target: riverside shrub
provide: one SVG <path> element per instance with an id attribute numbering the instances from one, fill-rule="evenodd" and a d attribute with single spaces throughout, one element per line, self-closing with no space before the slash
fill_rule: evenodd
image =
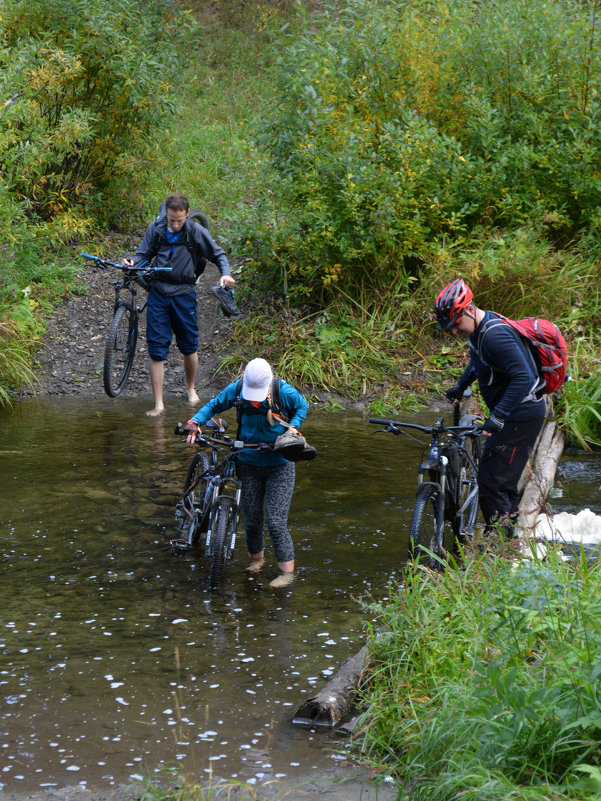
<path id="1" fill-rule="evenodd" d="M 343 9 L 328 3 L 320 22 L 308 21 L 305 37 L 281 37 L 282 52 L 273 72 L 275 90 L 270 116 L 261 123 L 257 144 L 268 155 L 276 176 L 240 233 L 247 252 L 271 282 L 286 287 L 292 297 L 335 295 L 340 287 L 356 296 L 366 288 L 376 294 L 407 289 L 412 279 L 421 277 L 421 264 L 441 248 L 460 244 L 475 230 L 497 226 L 508 228 L 534 222 L 560 243 L 585 235 L 589 248 L 601 248 L 601 141 L 596 133 L 601 107 L 601 51 L 595 5 L 568 0 L 550 4 L 544 0 L 483 0 L 479 3 L 384 0 L 378 3 L 350 0 Z"/>
<path id="2" fill-rule="evenodd" d="M 141 6 L 136 0 L 0 0 L 0 17 L 3 34 L 0 46 L 0 101 L 16 98 L 0 112 L 0 172 L 5 186 L 15 199 L 25 202 L 29 213 L 47 219 L 60 217 L 73 207 L 116 203 L 132 195 L 143 182 L 148 158 L 152 155 L 170 107 L 169 82 L 177 67 L 175 44 L 188 25 L 189 17 L 171 4 L 150 0 Z M 67 214 L 65 228 L 73 223 Z"/>
<path id="3" fill-rule="evenodd" d="M 466 798 L 490 801 L 512 798 L 533 801 L 598 799 L 600 790 L 601 720 L 597 702 L 601 643 L 600 603 L 601 573 L 599 562 L 588 563 L 584 551 L 565 564 L 560 553 L 549 550 L 546 560 L 511 559 L 498 553 L 468 554 L 460 569 L 451 566 L 443 575 L 410 570 L 398 591 L 392 587 L 386 602 L 369 609 L 376 622 L 370 626 L 371 672 L 365 690 L 367 710 L 362 721 L 362 752 L 399 783 L 399 796 L 432 801 Z M 490 536 L 483 548 L 492 546 Z"/>

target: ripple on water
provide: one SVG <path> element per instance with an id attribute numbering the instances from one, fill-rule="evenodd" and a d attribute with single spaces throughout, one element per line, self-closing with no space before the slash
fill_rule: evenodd
<path id="1" fill-rule="evenodd" d="M 379 600 L 398 576 L 405 546 L 420 449 L 382 435 L 375 446 L 371 428 L 359 414 L 313 414 L 306 425 L 310 441 L 329 443 L 317 461 L 299 466 L 290 524 L 297 551 L 298 580 L 286 597 L 273 593 L 267 584 L 277 573 L 269 543 L 264 575 L 250 580 L 244 573 L 245 551 L 242 536 L 219 594 L 206 591 L 207 566 L 201 552 L 177 559 L 163 547 L 173 531 L 173 506 L 190 454 L 172 439 L 167 419 L 140 425 L 145 407 L 134 400 L 98 401 L 91 415 L 88 403 L 53 403 L 0 411 L 5 424 L 0 426 L 3 474 L 15 477 L 0 495 L 0 565 L 5 623 L 0 630 L 3 745 L 0 752 L 3 785 L 19 784 L 21 790 L 69 785 L 82 776 L 91 784 L 118 785 L 176 760 L 201 772 L 258 783 L 266 777 L 314 775 L 331 761 L 330 750 L 345 750 L 329 735 L 290 726 L 294 711 L 363 643 L 364 614 L 354 599 L 369 591 Z M 591 459 L 580 473 L 578 459 L 568 475 L 601 480 Z M 45 447 L 31 448 L 33 429 Z M 171 400 L 175 417 L 186 412 Z M 31 477 L 36 478 L 33 503 Z"/>

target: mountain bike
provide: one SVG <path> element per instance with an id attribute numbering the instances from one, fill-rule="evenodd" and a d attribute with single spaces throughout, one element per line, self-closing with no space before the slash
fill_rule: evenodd
<path id="1" fill-rule="evenodd" d="M 448 556 L 444 546 L 445 522 L 449 522 L 455 541 L 464 542 L 473 537 L 478 511 L 479 499 L 477 477 L 481 453 L 481 426 L 475 421 L 481 420 L 477 415 L 469 414 L 460 417 L 459 405 L 455 405 L 453 425 L 445 426 L 443 417 L 438 418 L 433 426 L 422 426 L 417 424 L 374 418 L 369 419 L 370 423 L 386 426 L 373 433 L 388 432 L 395 435 L 404 434 L 427 449 L 427 455 L 418 466 L 418 486 L 410 528 L 408 558 L 412 559 L 425 554 L 431 567 L 439 569 Z M 430 436 L 429 443 L 424 442 L 409 433 L 406 429 L 419 431 Z"/>
<path id="2" fill-rule="evenodd" d="M 135 355 L 139 329 L 139 318 L 147 304 L 147 297 L 140 306 L 137 302 L 137 284 L 147 289 L 145 281 L 156 269 L 147 261 L 133 267 L 128 267 L 82 252 L 84 258 L 92 260 L 99 267 L 103 269 L 113 268 L 122 271 L 123 279 L 115 282 L 115 300 L 113 310 L 113 317 L 105 347 L 103 369 L 103 383 L 106 394 L 110 397 L 116 397 L 121 393 L 130 374 Z M 130 294 L 124 296 L 120 293 L 124 291 Z"/>
<path id="3" fill-rule="evenodd" d="M 247 444 L 238 440 L 233 440 L 225 434 L 227 423 L 220 418 L 213 418 L 202 426 L 212 430 L 214 435 L 197 434 L 195 442 L 202 447 L 211 447 L 210 456 L 201 451 L 195 453 L 186 475 L 182 496 L 176 505 L 175 516 L 179 536 L 170 540 L 171 548 L 176 555 L 181 555 L 193 548 L 204 533 L 204 555 L 211 560 L 209 575 L 209 585 L 211 590 L 217 589 L 223 580 L 226 562 L 233 557 L 240 509 L 241 483 L 235 474 L 239 453 L 245 448 L 254 448 L 262 451 L 273 450 L 273 444 Z M 185 433 L 183 425 L 178 423 L 174 432 L 177 436 Z M 219 451 L 225 451 L 225 457 L 219 460 Z"/>

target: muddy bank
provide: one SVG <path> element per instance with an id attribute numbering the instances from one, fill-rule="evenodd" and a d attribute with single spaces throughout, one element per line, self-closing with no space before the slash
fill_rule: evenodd
<path id="1" fill-rule="evenodd" d="M 85 294 L 66 297 L 49 320 L 34 367 L 38 379 L 34 391 L 25 388 L 23 396 L 54 396 L 105 397 L 102 380 L 102 374 L 105 345 L 113 314 L 114 284 L 119 275 L 118 271 L 104 271 L 88 264 L 79 272 L 78 279 L 87 290 Z M 211 286 L 218 282 L 220 272 L 210 263 L 197 285 L 199 341 L 199 364 L 196 385 L 199 396 L 204 401 L 216 394 L 235 377 L 230 370 L 215 374 L 222 356 L 228 353 L 228 339 L 236 322 L 224 316 L 218 303 L 211 291 Z M 143 315 L 136 356 L 128 381 L 120 397 L 148 397 L 149 409 L 153 404 L 148 369 L 148 359 L 145 337 L 145 315 Z M 185 398 L 183 359 L 173 343 L 165 368 L 165 404 Z M 317 403 L 334 402 L 343 407 L 363 411 L 368 402 L 353 402 L 339 394 L 322 392 L 316 393 L 309 387 L 299 387 Z M 128 252 L 134 248 L 124 245 L 119 252 Z"/>
<path id="2" fill-rule="evenodd" d="M 92 266 L 83 266 L 78 278 L 87 289 L 86 295 L 66 297 L 49 322 L 38 356 L 36 394 L 42 396 L 73 395 L 93 398 L 103 395 L 102 372 L 105 344 L 113 313 L 114 285 L 119 271 L 105 271 Z M 236 323 L 225 318 L 209 288 L 219 280 L 219 271 L 210 264 L 197 286 L 199 335 L 199 367 L 197 385 L 200 394 L 207 396 L 227 383 L 227 375 L 220 380 L 214 378 L 213 373 L 224 350 L 230 327 Z M 143 320 L 135 361 L 122 397 L 148 396 L 150 406 L 152 401 L 148 372 L 145 336 L 145 320 Z M 179 351 L 173 346 L 166 364 L 165 377 L 165 392 L 167 404 L 170 396 L 181 398 L 184 394 L 183 362 Z"/>
<path id="3" fill-rule="evenodd" d="M 239 786 L 224 784 L 222 788 L 212 787 L 207 796 L 216 801 L 250 801 L 267 800 L 280 801 L 302 799 L 320 799 L 320 801 L 390 801 L 397 797 L 396 786 L 390 783 L 378 785 L 370 783 L 368 773 L 360 773 L 350 778 L 346 775 L 334 773 L 328 777 L 316 778 L 312 776 L 303 781 L 288 786 L 280 781 L 270 781 L 259 787 Z M 54 788 L 31 794 L 0 793 L 0 801 L 125 801 L 139 801 L 145 794 L 144 785 L 124 785 L 113 791 L 100 791 L 75 785 L 58 789 Z"/>

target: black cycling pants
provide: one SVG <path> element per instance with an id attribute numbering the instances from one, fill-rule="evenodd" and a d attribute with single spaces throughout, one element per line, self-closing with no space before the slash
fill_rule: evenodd
<path id="1" fill-rule="evenodd" d="M 517 516 L 519 501 L 518 484 L 522 473 L 544 422 L 544 417 L 538 417 L 534 419 L 515 422 L 506 422 L 502 430 L 485 439 L 483 452 L 478 475 L 480 506 L 488 529 L 496 521 L 501 521 L 507 535 L 513 536 L 513 525 Z"/>
<path id="2" fill-rule="evenodd" d="M 295 483 L 295 465 L 291 462 L 267 466 L 250 464 L 240 461 L 238 465 L 238 471 L 242 484 L 242 495 L 241 499 L 245 520 L 245 534 L 248 553 L 254 555 L 264 550 L 264 522 L 266 521 L 278 563 L 292 561 L 294 557 L 294 549 L 288 526 L 288 515 Z"/>

